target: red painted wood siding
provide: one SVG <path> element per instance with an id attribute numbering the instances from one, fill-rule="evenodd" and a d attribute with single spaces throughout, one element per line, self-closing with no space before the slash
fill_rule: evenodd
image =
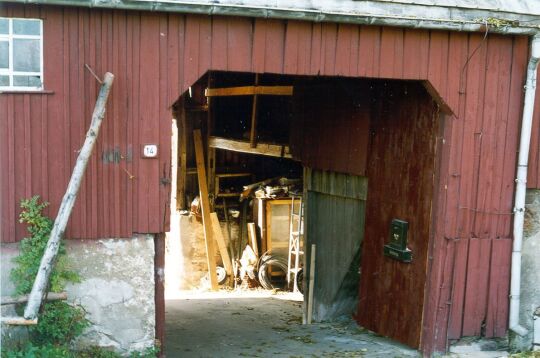
<path id="1" fill-rule="evenodd" d="M 3 148 L 2 167 L 9 167 L 2 175 L 2 196 L 9 200 L 2 200 L 2 242 L 18 241 L 25 235 L 24 227 L 16 223 L 19 212 L 18 203 L 23 198 L 38 194 L 51 203 L 49 214 L 55 216 L 71 174 L 72 169 L 89 124 L 98 89 L 96 81 L 83 66 L 88 63 L 99 75 L 109 70 L 116 76 L 106 115 L 95 150 L 88 167 L 66 236 L 83 238 L 130 237 L 135 232 L 162 232 L 166 228 L 169 186 L 161 184 L 161 179 L 170 177 L 171 104 L 173 100 L 168 92 L 168 43 L 162 33 L 167 33 L 168 19 L 158 15 L 143 16 L 133 13 L 71 9 L 9 6 L 3 8 L 3 15 L 18 17 L 39 17 L 44 19 L 45 88 L 53 94 L 1 94 L 0 99 L 2 144 Z M 141 143 L 160 143 L 158 160 L 140 159 Z"/>
<path id="2" fill-rule="evenodd" d="M 373 88 L 376 81 L 344 81 L 344 79 L 335 79 L 328 81 L 310 81 L 295 84 L 293 99 L 293 114 L 290 139 L 290 147 L 293 157 L 309 168 L 366 176 L 366 168 L 368 148 L 371 99 L 376 93 Z"/>
<path id="3" fill-rule="evenodd" d="M 537 86 L 535 102 L 532 135 L 530 148 L 529 165 L 528 177 L 527 186 L 530 188 L 540 188 L 540 86 Z M 537 83 L 540 82 L 540 75 L 538 75 Z"/>
<path id="4" fill-rule="evenodd" d="M 442 121 L 435 103 L 419 83 L 383 83 L 373 84 L 373 95 L 377 100 L 372 106 L 369 129 L 370 133 L 367 168 L 368 190 L 365 215 L 365 235 L 362 246 L 360 291 L 356 319 L 363 326 L 380 334 L 391 337 L 414 348 L 419 348 L 421 338 L 428 255 L 432 222 L 432 203 L 437 157 L 437 137 Z M 412 251 L 413 261 L 407 264 L 383 256 L 383 248 L 389 241 L 391 219 L 400 219 L 408 222 L 407 247 Z"/>
<path id="5" fill-rule="evenodd" d="M 55 94 L 4 94 L 0 95 L 1 240 L 8 243 L 24 237 L 23 227 L 17 224 L 18 203 L 21 198 L 38 193 L 51 202 L 50 215 L 55 215 L 88 124 L 97 89 L 95 81 L 82 66 L 86 62 L 100 74 L 108 70 L 117 75 L 107 117 L 67 233 L 68 237 L 90 238 L 128 236 L 135 232 L 160 232 L 167 229 L 168 185 L 160 185 L 160 178 L 169 178 L 169 161 L 171 105 L 179 95 L 209 69 L 220 70 L 293 74 L 428 80 L 454 112 L 445 125 L 443 156 L 435 211 L 438 219 L 431 249 L 430 275 L 423 341 L 425 349 L 444 348 L 448 318 L 451 310 L 452 337 L 476 331 L 481 316 L 489 318 L 494 306 L 490 292 L 497 292 L 498 308 L 506 306 L 506 290 L 490 283 L 494 277 L 506 278 L 509 266 L 493 267 L 493 257 L 508 257 L 514 177 L 528 44 L 525 37 L 474 34 L 291 21 L 50 7 L 8 5 L 0 9 L 2 16 L 43 17 L 45 33 L 45 86 Z M 479 253 L 492 259 L 481 261 L 491 280 L 487 287 L 468 283 L 476 274 L 468 268 L 460 274 L 463 263 L 469 261 L 454 253 L 465 248 L 470 251 L 473 240 L 480 241 Z M 539 114 L 537 102 L 529 186 L 540 186 L 539 143 Z M 140 144 L 160 142 L 160 160 L 139 160 Z M 115 164 L 102 162 L 101 154 L 116 149 L 125 156 L 131 151 L 133 160 Z M 499 335 L 504 326 L 488 330 L 488 334 Z M 467 303 L 475 300 L 486 302 L 477 307 Z M 472 322 L 465 320 L 474 310 L 476 319 Z M 463 275 L 465 282 L 455 281 L 458 274 Z M 454 312 L 460 301 L 463 308 Z M 127 172 L 136 176 L 131 181 Z"/>

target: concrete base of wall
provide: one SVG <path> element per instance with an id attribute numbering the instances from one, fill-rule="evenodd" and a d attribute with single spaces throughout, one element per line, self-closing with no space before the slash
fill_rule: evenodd
<path id="1" fill-rule="evenodd" d="M 66 248 L 74 270 L 80 274 L 81 282 L 67 286 L 68 302 L 83 306 L 91 325 L 75 343 L 77 349 L 89 346 L 107 347 L 119 352 L 139 351 L 154 345 L 155 334 L 154 271 L 154 235 L 138 235 L 133 238 L 125 239 L 81 240 L 67 240 Z M 13 266 L 11 259 L 18 255 L 18 244 L 3 244 L 1 253 L 2 295 L 12 295 L 14 290 L 9 280 L 9 271 Z M 6 328 L 2 327 L 3 342 L 21 339 L 21 329 Z M 9 306 L 6 310 L 13 310 Z"/>
<path id="2" fill-rule="evenodd" d="M 512 350 L 519 351 L 529 350 L 532 348 L 533 336 L 533 314 L 540 306 L 540 274 L 540 190 L 531 190 L 527 191 L 526 204 L 526 213 L 523 245 L 522 252 L 521 298 L 520 317 L 520 323 L 529 330 L 529 334 L 523 337 L 510 332 L 510 343 Z"/>

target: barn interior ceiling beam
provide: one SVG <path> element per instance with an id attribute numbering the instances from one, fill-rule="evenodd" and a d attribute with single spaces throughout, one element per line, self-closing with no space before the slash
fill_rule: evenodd
<path id="1" fill-rule="evenodd" d="M 257 143 L 256 147 L 252 147 L 249 141 L 236 140 L 217 137 L 209 137 L 209 147 L 219 149 L 227 150 L 244 153 L 262 155 L 275 157 L 292 158 L 289 147 L 290 146 L 277 144 Z"/>

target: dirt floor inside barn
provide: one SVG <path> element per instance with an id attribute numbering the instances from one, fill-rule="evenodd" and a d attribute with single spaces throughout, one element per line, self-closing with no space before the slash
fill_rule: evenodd
<path id="1" fill-rule="evenodd" d="M 309 325 L 302 325 L 302 298 L 291 293 L 275 293 L 263 290 L 243 292 L 226 291 L 214 292 L 181 292 L 167 299 L 166 304 L 166 357 L 173 357 L 344 357 L 420 357 L 418 352 L 361 328 L 354 321 L 346 319 L 336 323 L 320 323 Z"/>

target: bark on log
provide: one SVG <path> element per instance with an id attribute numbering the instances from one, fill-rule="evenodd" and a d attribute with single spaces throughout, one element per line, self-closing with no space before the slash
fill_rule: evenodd
<path id="1" fill-rule="evenodd" d="M 62 201 L 45 251 L 24 312 L 24 318 L 30 320 L 36 318 L 46 290 L 51 272 L 55 262 L 60 242 L 63 236 L 79 190 L 88 161 L 91 155 L 97 139 L 102 121 L 105 115 L 107 101 L 114 78 L 112 74 L 107 72 L 104 77 L 103 85 L 101 86 L 93 113 L 90 127 L 86 135 L 86 138 L 78 156 L 68 187 Z"/>
<path id="2" fill-rule="evenodd" d="M 1 297 L 1 305 L 6 305 L 24 303 L 28 301 L 28 299 L 29 295 L 21 295 L 13 297 L 9 296 L 5 296 Z M 64 292 L 59 293 L 49 292 L 44 299 L 46 301 L 67 300 L 67 294 L 68 293 Z"/>

